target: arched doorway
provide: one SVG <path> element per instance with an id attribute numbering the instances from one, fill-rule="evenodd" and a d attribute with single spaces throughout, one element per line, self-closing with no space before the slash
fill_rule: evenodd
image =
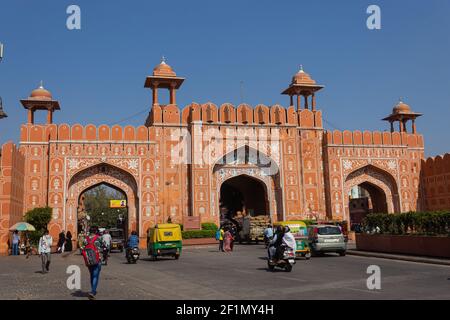
<path id="1" fill-rule="evenodd" d="M 128 234 L 128 214 L 127 197 L 125 193 L 120 189 L 107 183 L 100 183 L 100 184 L 89 187 L 80 194 L 78 204 L 78 219 L 77 229 L 79 233 L 82 230 L 86 231 L 89 227 L 94 225 L 104 229 L 118 228 L 124 230 L 125 234 Z M 111 204 L 111 200 L 115 200 L 112 206 Z"/>
<path id="2" fill-rule="evenodd" d="M 345 193 L 348 197 L 348 202 L 346 210 L 347 218 L 351 226 L 360 224 L 365 216 L 370 213 L 394 213 L 400 211 L 400 205 L 397 185 L 395 179 L 388 172 L 373 166 L 369 165 L 358 169 L 349 174 L 345 181 Z"/>
<path id="3" fill-rule="evenodd" d="M 230 211 L 231 216 L 245 207 L 249 215 L 266 215 L 272 221 L 283 220 L 284 212 L 282 197 L 283 191 L 281 188 L 279 164 L 263 152 L 247 145 L 244 145 L 222 156 L 217 159 L 213 168 L 213 173 L 215 178 L 212 184 L 215 191 L 215 197 L 212 210 L 219 210 L 221 218 Z M 227 200 L 233 193 L 237 199 L 231 201 Z"/>
<path id="4" fill-rule="evenodd" d="M 372 184 L 368 182 L 364 182 L 359 185 L 352 188 L 349 194 L 349 203 L 350 225 L 360 224 L 366 215 L 370 213 L 384 213 L 388 212 L 388 209 L 386 195 L 382 189 L 377 186 Z"/>
<path id="5" fill-rule="evenodd" d="M 127 208 L 127 216 L 128 220 L 127 227 L 128 233 L 135 229 L 141 237 L 145 237 L 139 227 L 139 206 L 138 189 L 136 181 L 132 175 L 124 170 L 109 164 L 103 163 L 82 170 L 73 175 L 68 185 L 66 206 L 65 207 L 67 225 L 66 229 L 76 234 L 78 230 L 78 214 L 80 211 L 80 198 L 85 192 L 103 184 L 120 191 L 125 195 Z"/>
<path id="6" fill-rule="evenodd" d="M 261 181 L 246 175 L 241 175 L 224 181 L 220 189 L 220 198 L 219 202 L 221 211 L 232 217 L 240 212 L 244 212 L 251 216 L 268 215 L 269 213 L 269 204 L 266 186 Z"/>

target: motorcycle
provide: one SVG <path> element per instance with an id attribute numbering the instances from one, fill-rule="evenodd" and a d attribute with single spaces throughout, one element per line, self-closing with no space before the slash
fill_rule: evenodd
<path id="1" fill-rule="evenodd" d="M 290 248 L 284 247 L 283 253 L 282 254 L 283 258 L 277 261 L 273 260 L 269 255 L 268 264 L 268 269 L 272 271 L 277 267 L 283 269 L 287 272 L 291 272 L 292 270 L 293 265 L 296 264 L 295 259 L 295 251 Z"/>
<path id="2" fill-rule="evenodd" d="M 109 251 L 107 247 L 105 246 L 103 246 L 102 253 L 102 258 L 101 256 L 102 263 L 103 265 L 107 265 L 107 263 L 109 255 Z"/>
<path id="3" fill-rule="evenodd" d="M 135 247 L 131 249 L 127 249 L 127 259 L 128 263 L 132 263 L 134 264 L 139 260 L 140 254 L 139 248 Z"/>

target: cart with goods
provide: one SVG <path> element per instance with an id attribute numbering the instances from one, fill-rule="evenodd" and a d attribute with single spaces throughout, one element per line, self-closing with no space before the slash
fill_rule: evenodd
<path id="1" fill-rule="evenodd" d="M 258 243 L 260 241 L 264 241 L 264 231 L 268 224 L 270 224 L 270 217 L 265 215 L 258 216 L 244 216 L 237 219 L 241 226 L 239 234 L 239 244 L 245 241 L 249 243 L 254 242 Z"/>

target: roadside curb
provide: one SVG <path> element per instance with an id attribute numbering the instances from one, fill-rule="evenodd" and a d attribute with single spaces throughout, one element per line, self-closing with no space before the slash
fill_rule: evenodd
<path id="1" fill-rule="evenodd" d="M 433 258 L 421 257 L 402 255 L 388 254 L 376 252 L 361 251 L 355 250 L 347 250 L 346 254 L 350 255 L 380 258 L 393 260 L 397 260 L 413 262 L 433 264 L 441 265 L 450 266 L 450 260 L 444 259 L 437 259 Z"/>

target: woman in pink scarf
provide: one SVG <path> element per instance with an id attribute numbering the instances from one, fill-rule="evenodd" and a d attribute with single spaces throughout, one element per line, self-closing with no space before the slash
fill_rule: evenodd
<path id="1" fill-rule="evenodd" d="M 225 233 L 224 234 L 224 248 L 225 252 L 229 252 L 228 253 L 232 251 L 231 246 L 231 244 L 234 239 L 231 233 L 229 228 L 227 228 Z"/>

